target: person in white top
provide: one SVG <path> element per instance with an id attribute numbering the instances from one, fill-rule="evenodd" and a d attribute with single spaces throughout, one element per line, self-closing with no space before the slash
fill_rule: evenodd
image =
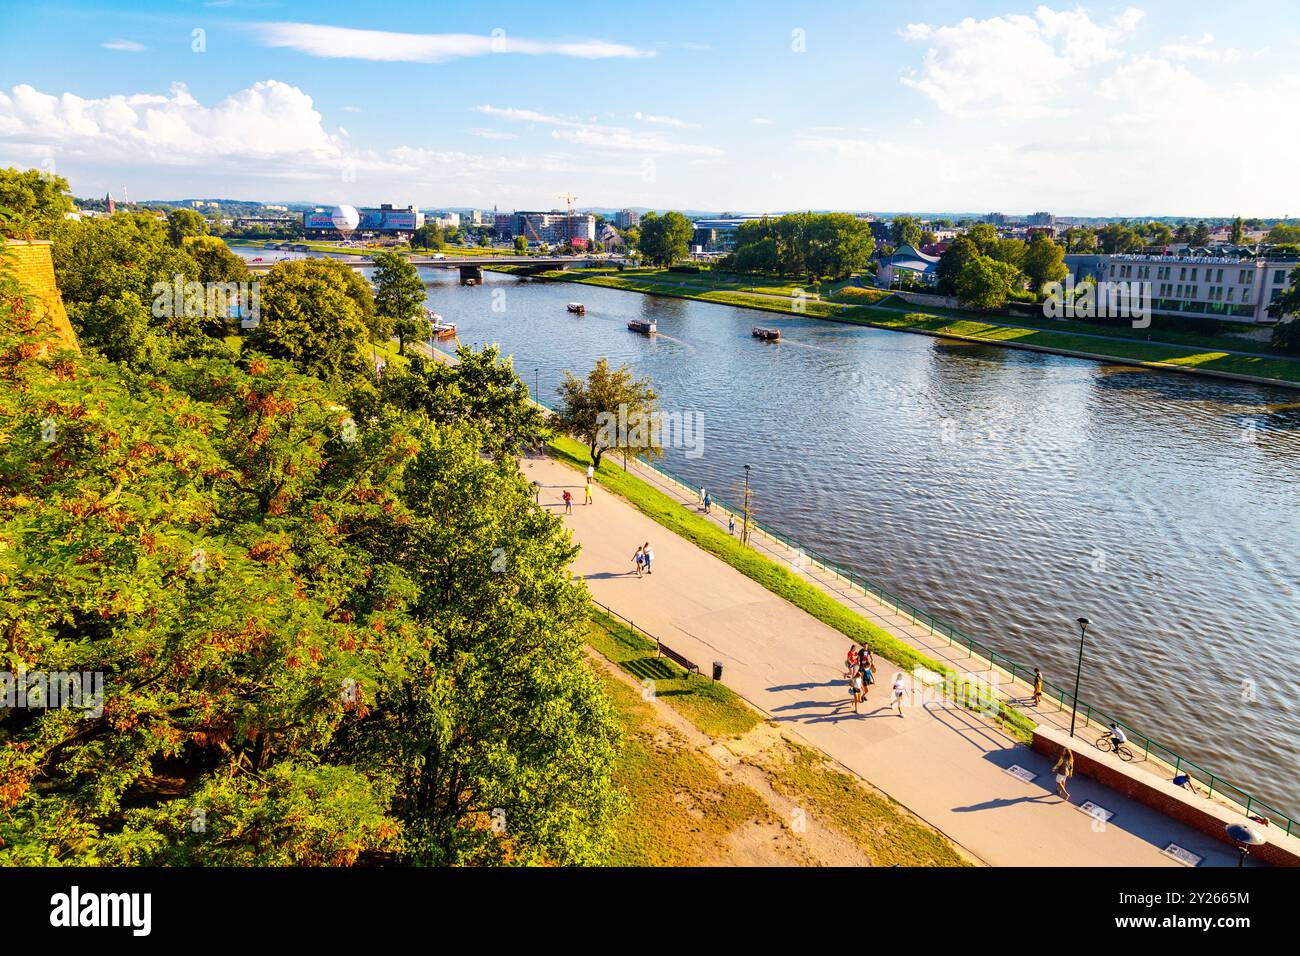
<path id="1" fill-rule="evenodd" d="M 905 692 L 906 679 L 902 672 L 897 672 L 893 682 L 893 705 L 900 717 L 905 716 L 902 707 L 902 702 Z"/>
<path id="2" fill-rule="evenodd" d="M 587 467 L 586 474 L 588 481 L 591 481 L 594 477 L 594 466 L 589 464 Z"/>

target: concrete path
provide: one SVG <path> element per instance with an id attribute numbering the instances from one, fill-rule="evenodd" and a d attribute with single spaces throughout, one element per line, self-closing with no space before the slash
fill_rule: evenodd
<path id="1" fill-rule="evenodd" d="M 708 671 L 715 660 L 724 664 L 723 682 L 772 719 L 789 725 L 811 744 L 893 797 L 979 858 L 993 865 L 1181 866 L 1161 851 L 1172 842 L 1205 859 L 1201 865 L 1236 865 L 1232 848 L 1081 777 L 1070 781 L 1071 805 L 1057 797 L 1049 762 L 1014 741 L 977 714 L 911 698 L 901 717 L 889 709 L 889 686 L 898 668 L 880 660 L 878 682 L 858 715 L 853 713 L 841 672 L 850 640 L 687 541 L 677 537 L 599 486 L 592 506 L 582 505 L 582 474 L 547 457 L 524 460 L 525 477 L 540 482 L 542 504 L 563 515 L 562 492 L 567 487 L 575 494 L 574 515 L 564 518 L 582 549 L 573 566 L 596 598 Z M 637 547 L 649 540 L 657 557 L 651 574 L 638 579 L 631 558 Z M 1114 814 L 1104 826 L 1077 806 L 1089 800 Z M 1036 776 L 1028 783 L 1006 771 L 1016 765 Z"/>

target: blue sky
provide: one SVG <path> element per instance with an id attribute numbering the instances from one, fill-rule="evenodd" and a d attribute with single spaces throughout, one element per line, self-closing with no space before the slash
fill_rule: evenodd
<path id="1" fill-rule="evenodd" d="M 133 198 L 216 196 L 274 200 L 526 208 L 556 206 L 568 192 L 582 205 L 768 211 L 802 208 L 957 210 L 1102 215 L 1300 215 L 1300 130 L 1293 119 L 1300 87 L 1300 20 L 1284 2 L 1099 4 L 764 2 L 613 4 L 333 2 L 5 3 L 0 48 L 0 163 L 55 169 L 83 196 L 128 190 Z"/>

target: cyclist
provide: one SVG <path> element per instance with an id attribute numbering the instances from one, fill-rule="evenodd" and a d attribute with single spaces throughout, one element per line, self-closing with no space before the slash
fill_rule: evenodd
<path id="1" fill-rule="evenodd" d="M 1109 736 L 1116 750 L 1127 742 L 1127 738 L 1123 731 L 1118 727 L 1117 723 L 1113 722 L 1109 725 Z"/>

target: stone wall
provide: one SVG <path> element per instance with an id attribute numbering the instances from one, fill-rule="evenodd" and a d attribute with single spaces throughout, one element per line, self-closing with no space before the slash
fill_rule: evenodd
<path id="1" fill-rule="evenodd" d="M 21 288 L 35 300 L 37 314 L 47 322 L 54 338 L 64 347 L 79 351 L 78 343 L 70 323 L 56 283 L 49 240 L 6 240 L 0 268 L 16 276 Z"/>

